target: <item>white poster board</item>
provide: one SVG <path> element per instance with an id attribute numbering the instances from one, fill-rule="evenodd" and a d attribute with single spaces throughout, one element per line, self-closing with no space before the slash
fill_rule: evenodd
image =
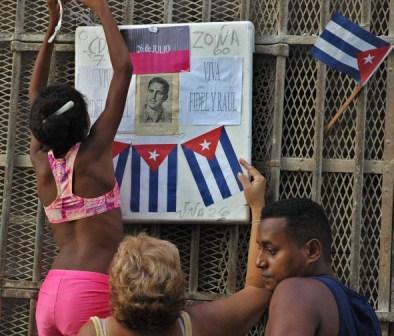
<path id="1" fill-rule="evenodd" d="M 222 23 L 165 24 L 155 25 L 120 26 L 120 30 L 127 43 L 135 72 L 131 84 L 124 114 L 114 145 L 114 165 L 116 176 L 121 188 L 122 200 L 122 216 L 125 221 L 177 223 L 176 221 L 206 223 L 246 223 L 249 218 L 249 211 L 236 176 L 239 167 L 236 160 L 241 157 L 251 161 L 252 76 L 253 72 L 252 59 L 254 48 L 254 28 L 251 22 L 227 22 Z M 104 35 L 101 27 L 79 27 L 76 32 L 76 87 L 87 97 L 89 114 L 94 123 L 104 106 L 112 71 Z"/>

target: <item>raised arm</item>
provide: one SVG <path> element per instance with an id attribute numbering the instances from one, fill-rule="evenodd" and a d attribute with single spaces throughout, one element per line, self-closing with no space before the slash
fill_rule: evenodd
<path id="1" fill-rule="evenodd" d="M 36 58 L 30 82 L 29 90 L 28 94 L 30 103 L 32 103 L 38 94 L 39 90 L 47 86 L 48 77 L 50 68 L 52 51 L 53 51 L 54 43 L 49 43 L 48 41 L 52 34 L 53 34 L 60 15 L 59 8 L 57 0 L 47 0 L 48 9 L 49 13 L 49 19 L 48 28 L 43 41 Z"/>
<path id="2" fill-rule="evenodd" d="M 245 288 L 234 294 L 226 298 L 199 305 L 192 306 L 189 311 L 192 313 L 193 329 L 197 330 L 199 335 L 213 335 L 220 336 L 235 335 L 245 335 L 259 320 L 267 307 L 271 296 L 271 292 L 265 289 L 260 273 L 256 266 L 256 259 L 258 253 L 256 239 L 256 229 L 261 216 L 261 211 L 264 205 L 265 189 L 265 178 L 252 166 L 244 160 L 240 160 L 241 164 L 252 178 L 251 182 L 247 176 L 240 174 L 239 179 L 244 188 L 245 198 L 251 208 L 252 218 L 252 229 L 249 250 L 247 271 Z"/>
<path id="3" fill-rule="evenodd" d="M 115 136 L 124 111 L 127 95 L 132 74 L 132 68 L 127 47 L 120 33 L 116 23 L 112 15 L 106 0 L 78 0 L 82 3 L 93 10 L 100 19 L 105 33 L 110 58 L 113 69 L 113 76 L 110 85 L 104 110 L 93 126 L 90 133 L 93 138 L 95 143 L 102 147 L 111 146 L 113 140 Z"/>
<path id="4" fill-rule="evenodd" d="M 52 34 L 53 34 L 60 15 L 60 9 L 57 0 L 47 0 L 49 15 L 49 21 L 47 31 L 35 61 L 29 87 L 28 95 L 30 104 L 34 101 L 41 89 L 47 86 L 51 61 L 52 51 L 53 53 L 54 43 L 49 43 L 48 41 Z M 31 137 L 30 150 L 30 154 L 33 160 L 35 154 L 41 146 L 40 142 L 32 135 Z M 63 3 L 70 2 L 67 0 Z"/>
<path id="5" fill-rule="evenodd" d="M 257 169 L 242 159 L 240 161 L 241 165 L 245 168 L 248 174 L 252 178 L 251 182 L 247 176 L 240 174 L 239 179 L 244 189 L 245 198 L 250 207 L 252 220 L 251 221 L 251 231 L 249 244 L 246 279 L 245 286 L 263 287 L 261 273 L 256 266 L 256 262 L 258 253 L 258 246 L 256 242 L 257 232 L 257 228 L 260 222 L 261 212 L 265 203 L 265 196 L 266 180 Z"/>

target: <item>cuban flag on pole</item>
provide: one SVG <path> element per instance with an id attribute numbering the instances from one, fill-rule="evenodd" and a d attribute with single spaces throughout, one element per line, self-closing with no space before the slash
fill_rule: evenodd
<path id="1" fill-rule="evenodd" d="M 190 140 L 182 144 L 182 148 L 205 205 L 208 206 L 220 200 L 225 199 L 241 191 L 242 187 L 236 175 L 242 170 L 235 152 L 225 129 L 225 128 L 222 126 Z"/>
<path id="2" fill-rule="evenodd" d="M 311 55 L 336 70 L 347 74 L 356 80 L 361 85 L 365 84 L 392 50 L 393 47 L 388 43 L 367 31 L 338 13 L 335 13 L 310 51 Z"/>
<path id="3" fill-rule="evenodd" d="M 122 185 L 123 179 L 125 171 L 127 161 L 129 156 L 130 148 L 130 144 L 116 141 L 114 141 L 112 145 L 112 155 L 115 174 L 116 179 L 119 186 L 120 188 Z"/>
<path id="4" fill-rule="evenodd" d="M 133 212 L 176 212 L 177 167 L 177 144 L 133 144 L 131 156 L 131 187 L 130 210 Z"/>

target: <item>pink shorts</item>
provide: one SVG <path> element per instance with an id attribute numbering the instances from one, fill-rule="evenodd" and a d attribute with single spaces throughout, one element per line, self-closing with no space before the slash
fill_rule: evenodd
<path id="1" fill-rule="evenodd" d="M 50 270 L 45 280 L 40 289 L 36 309 L 36 322 L 39 336 L 76 335 L 81 327 L 91 316 L 108 317 L 111 313 L 109 298 L 109 278 L 107 274 L 86 271 L 66 270 Z"/>

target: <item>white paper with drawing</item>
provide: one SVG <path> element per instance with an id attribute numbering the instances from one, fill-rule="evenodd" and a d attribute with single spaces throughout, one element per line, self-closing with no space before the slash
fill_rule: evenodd
<path id="1" fill-rule="evenodd" d="M 127 44 L 130 55 L 138 69 L 133 77 L 124 114 L 113 148 L 113 159 L 116 178 L 121 188 L 122 208 L 122 217 L 124 221 L 136 222 L 175 223 L 179 221 L 202 223 L 246 223 L 249 218 L 249 211 L 236 176 L 241 169 L 237 159 L 241 157 L 251 161 L 252 73 L 252 61 L 254 46 L 254 28 L 250 22 L 231 22 L 225 23 L 162 24 L 156 25 L 120 26 L 120 30 Z M 76 86 L 86 97 L 92 121 L 96 120 L 104 106 L 112 74 L 106 43 L 101 27 L 78 27 L 76 34 Z M 143 56 L 138 48 L 134 48 L 135 36 L 139 37 L 138 46 L 148 41 L 166 44 L 166 48 L 144 50 Z M 174 38 L 177 32 L 181 38 Z M 171 64 L 170 71 L 165 71 Z"/>

